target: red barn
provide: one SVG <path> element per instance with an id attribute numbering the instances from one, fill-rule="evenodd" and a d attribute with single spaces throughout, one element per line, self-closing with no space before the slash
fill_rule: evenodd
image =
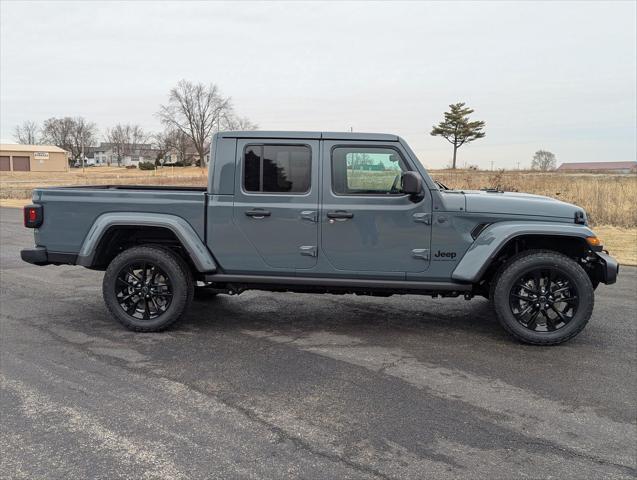
<path id="1" fill-rule="evenodd" d="M 619 173 L 637 173 L 637 161 L 625 161 L 623 162 L 585 162 L 563 163 L 556 170 L 562 172 L 577 171 L 593 171 Z"/>

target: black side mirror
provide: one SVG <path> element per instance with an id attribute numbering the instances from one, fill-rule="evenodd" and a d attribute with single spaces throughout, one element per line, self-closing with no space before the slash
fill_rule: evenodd
<path id="1" fill-rule="evenodd" d="M 401 188 L 403 193 L 409 194 L 413 197 L 417 197 L 421 196 L 423 188 L 422 185 L 422 180 L 419 174 L 412 171 L 408 171 L 403 173 L 401 180 Z"/>

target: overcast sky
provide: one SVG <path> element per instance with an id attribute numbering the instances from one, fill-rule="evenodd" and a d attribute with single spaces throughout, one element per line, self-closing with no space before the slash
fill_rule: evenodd
<path id="1" fill-rule="evenodd" d="M 215 83 L 232 99 L 239 114 L 251 118 L 261 129 L 294 130 L 365 131 L 396 133 L 407 139 L 426 166 L 440 167 L 450 162 L 451 148 L 445 140 L 428 134 L 450 103 L 463 101 L 475 109 L 474 118 L 486 121 L 486 137 L 459 150 L 459 163 L 511 168 L 528 165 L 535 150 L 542 148 L 554 152 L 560 161 L 624 161 L 636 159 L 636 69 L 636 2 L 537 2 L 309 3 L 89 2 L 0 2 L 0 138 L 11 141 L 15 125 L 25 120 L 41 121 L 53 116 L 85 116 L 103 130 L 119 122 L 139 123 L 148 130 L 161 129 L 155 114 L 171 87 L 180 79 Z"/>

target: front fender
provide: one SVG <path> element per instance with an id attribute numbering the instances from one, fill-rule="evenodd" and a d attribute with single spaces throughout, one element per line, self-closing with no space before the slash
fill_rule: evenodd
<path id="1" fill-rule="evenodd" d="M 469 248 L 452 273 L 452 279 L 461 282 L 477 282 L 503 247 L 511 240 L 519 236 L 534 235 L 543 236 L 543 235 L 585 238 L 595 235 L 590 228 L 581 225 L 546 222 L 533 222 L 505 221 L 495 223 L 484 229 Z"/>
<path id="2" fill-rule="evenodd" d="M 88 267 L 92 266 L 99 242 L 108 229 L 114 226 L 143 226 L 162 227 L 171 230 L 179 240 L 189 255 L 196 269 L 200 272 L 213 272 L 217 271 L 217 266 L 211 254 L 188 222 L 179 216 L 164 214 L 133 212 L 113 212 L 102 214 L 96 219 L 84 240 L 77 258 L 77 264 Z"/>

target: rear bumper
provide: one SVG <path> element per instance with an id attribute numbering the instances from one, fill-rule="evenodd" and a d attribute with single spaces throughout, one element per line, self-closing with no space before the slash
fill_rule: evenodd
<path id="1" fill-rule="evenodd" d="M 22 260 L 28 263 L 41 266 L 46 265 L 61 265 L 65 264 L 76 265 L 77 255 L 73 254 L 56 252 L 50 252 L 44 247 L 36 247 L 20 250 Z"/>
<path id="2" fill-rule="evenodd" d="M 28 263 L 39 265 L 44 265 L 48 264 L 48 260 L 47 253 L 46 249 L 42 247 L 34 247 L 36 248 L 24 249 L 20 251 L 22 260 Z"/>
<path id="3" fill-rule="evenodd" d="M 599 260 L 598 264 L 599 272 L 598 270 L 599 278 L 600 282 L 607 284 L 612 284 L 616 282 L 618 274 L 619 269 L 619 265 L 616 259 L 611 256 L 607 253 L 603 252 L 595 252 Z"/>

